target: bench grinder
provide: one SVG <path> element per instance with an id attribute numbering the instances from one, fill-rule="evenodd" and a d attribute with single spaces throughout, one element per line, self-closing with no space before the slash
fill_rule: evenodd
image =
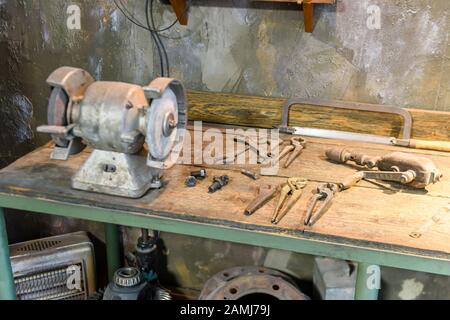
<path id="1" fill-rule="evenodd" d="M 187 122 L 187 104 L 184 87 L 179 81 L 167 78 L 157 78 L 146 87 L 118 82 L 95 81 L 89 73 L 81 69 L 68 67 L 61 67 L 53 72 L 46 81 L 52 88 L 48 106 L 48 125 L 39 127 L 38 132 L 51 134 L 55 145 L 51 158 L 57 160 L 67 160 L 69 156 L 80 152 L 87 145 L 93 148 L 92 153 L 72 179 L 72 188 L 132 198 L 138 198 L 144 195 L 149 189 L 161 187 L 162 171 L 175 165 L 182 148 Z"/>

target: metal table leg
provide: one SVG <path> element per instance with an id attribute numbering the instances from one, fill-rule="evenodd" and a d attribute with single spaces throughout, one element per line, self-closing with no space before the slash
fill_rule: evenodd
<path id="1" fill-rule="evenodd" d="M 121 266 L 120 249 L 120 239 L 118 226 L 113 224 L 105 224 L 105 234 L 107 250 L 107 258 L 108 276 L 111 281 L 115 271 Z"/>
<path id="2" fill-rule="evenodd" d="M 381 276 L 380 267 L 376 265 L 365 263 L 358 263 L 357 276 L 356 283 L 355 300 L 377 300 L 379 292 L 381 281 Z"/>
<path id="3" fill-rule="evenodd" d="M 14 284 L 13 276 L 9 252 L 8 241 L 5 221 L 4 214 L 4 209 L 0 207 L 0 300 L 16 300 L 16 292 Z"/>

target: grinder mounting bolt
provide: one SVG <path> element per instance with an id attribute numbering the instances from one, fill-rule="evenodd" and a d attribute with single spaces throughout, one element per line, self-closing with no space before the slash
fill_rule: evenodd
<path id="1" fill-rule="evenodd" d="M 213 182 L 214 182 L 209 188 L 209 193 L 214 193 L 218 191 L 228 184 L 229 182 L 229 177 L 226 175 L 218 177 L 214 177 Z"/>

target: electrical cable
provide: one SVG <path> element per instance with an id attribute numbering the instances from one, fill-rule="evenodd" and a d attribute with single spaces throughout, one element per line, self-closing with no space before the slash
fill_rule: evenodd
<path id="1" fill-rule="evenodd" d="M 133 24 L 148 31 L 151 31 L 146 27 L 136 18 L 134 16 L 131 12 L 126 9 L 126 6 L 121 2 L 123 1 L 119 0 L 119 1 L 121 5 L 120 7 L 117 1 L 118 0 L 113 0 L 116 6 L 119 10 L 125 17 L 128 20 Z"/>
<path id="2" fill-rule="evenodd" d="M 178 23 L 180 18 L 184 17 L 187 13 L 190 7 L 189 2 L 190 4 L 190 0 L 189 0 L 188 4 L 182 15 L 178 18 L 172 23 L 166 27 L 159 29 L 154 28 L 155 31 L 159 33 L 160 32 L 165 31 L 170 29 Z"/>
<path id="3" fill-rule="evenodd" d="M 167 51 L 161 38 L 166 36 L 158 34 L 161 32 L 166 31 L 170 29 L 174 26 L 179 22 L 179 18 L 167 26 L 159 29 L 156 28 L 154 13 L 154 0 L 146 0 L 145 6 L 146 26 L 129 11 L 124 3 L 120 0 L 113 0 L 116 6 L 125 17 L 129 21 L 136 26 L 146 30 L 150 32 L 152 40 L 156 47 L 158 54 L 160 65 L 161 76 L 164 77 L 165 76 L 170 77 L 170 66 Z M 190 5 L 188 4 L 186 8 L 181 17 L 185 16 L 189 9 Z"/>
<path id="4" fill-rule="evenodd" d="M 159 45 L 162 50 L 164 57 L 166 65 L 166 73 L 164 76 L 170 77 L 170 68 L 169 61 L 166 49 L 163 42 L 160 37 L 158 33 L 158 32 L 153 33 L 155 34 L 156 39 L 159 43 Z M 152 26 L 153 30 L 156 30 L 155 23 L 153 7 L 154 9 L 154 0 L 150 0 L 150 10 L 151 28 Z"/>
<path id="5" fill-rule="evenodd" d="M 139 27 L 148 31 L 159 32 L 157 33 L 161 32 L 166 31 L 172 28 L 179 22 L 178 18 L 166 27 L 164 27 L 160 29 L 152 29 L 148 27 L 147 27 L 141 22 L 132 14 L 126 9 L 126 5 L 121 2 L 123 1 L 119 0 L 119 1 L 122 6 L 122 7 L 118 4 L 117 0 L 113 0 L 116 6 L 127 19 L 128 20 L 135 25 Z M 190 7 L 191 6 L 187 6 L 181 17 L 184 17 L 187 13 Z"/>
<path id="6" fill-rule="evenodd" d="M 160 63 L 161 77 L 165 77 L 165 71 L 164 67 L 163 56 L 160 45 L 155 35 L 156 32 L 152 31 L 151 30 L 151 26 L 149 14 L 150 4 L 150 0 L 146 0 L 145 5 L 145 11 L 146 21 L 148 29 L 149 30 L 153 41 L 157 49 Z"/>
<path id="7" fill-rule="evenodd" d="M 150 26 L 148 15 L 148 0 L 145 7 L 147 22 L 147 27 L 146 27 L 129 11 L 121 0 L 117 0 L 119 1 L 119 3 L 115 0 L 113 0 L 117 8 L 118 8 L 128 21 L 137 26 L 150 32 L 151 34 L 152 40 L 156 43 L 153 32 Z M 157 47 L 160 63 L 161 69 L 161 76 L 164 76 L 164 67 L 162 59 L 162 55 L 160 47 L 157 44 L 156 48 Z M 121 5 L 119 5 L 120 2 Z"/>

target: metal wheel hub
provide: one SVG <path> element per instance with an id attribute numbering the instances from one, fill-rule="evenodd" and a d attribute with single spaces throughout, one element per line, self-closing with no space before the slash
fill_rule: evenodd
<path id="1" fill-rule="evenodd" d="M 226 270 L 217 274 L 207 281 L 200 295 L 199 300 L 237 300 L 250 298 L 255 295 L 259 296 L 263 295 L 273 299 L 282 300 L 309 300 L 309 297 L 301 292 L 290 277 L 278 271 L 262 267 L 239 267 Z"/>

